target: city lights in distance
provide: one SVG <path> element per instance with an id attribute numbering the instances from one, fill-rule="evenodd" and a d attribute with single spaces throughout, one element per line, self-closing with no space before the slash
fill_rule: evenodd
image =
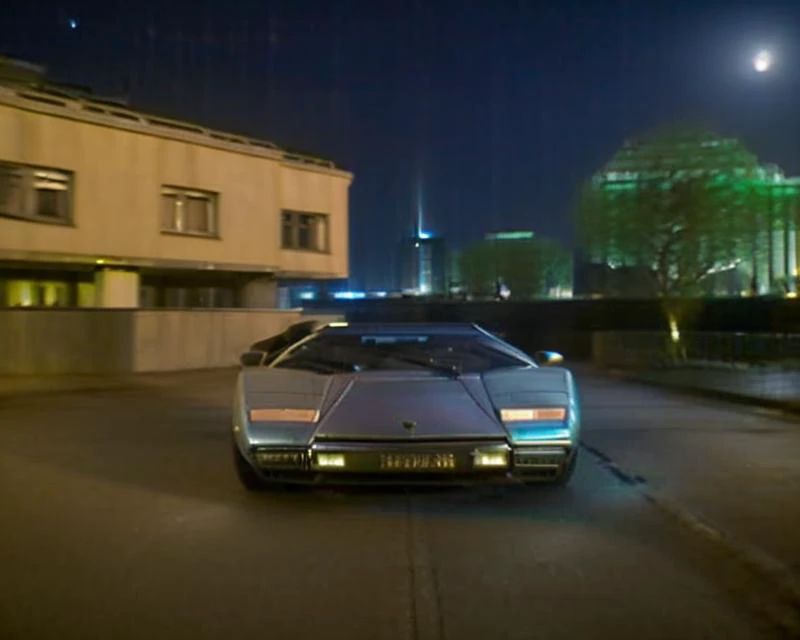
<path id="1" fill-rule="evenodd" d="M 761 50 L 753 57 L 753 67 L 757 73 L 764 73 L 770 70 L 774 63 L 774 58 L 772 53 L 767 50 Z"/>
<path id="2" fill-rule="evenodd" d="M 334 299 L 341 300 L 358 300 L 366 298 L 366 293 L 362 291 L 341 291 L 333 293 Z"/>

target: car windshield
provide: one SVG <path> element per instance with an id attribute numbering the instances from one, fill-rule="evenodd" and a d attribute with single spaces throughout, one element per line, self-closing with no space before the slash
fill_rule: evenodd
<path id="1" fill-rule="evenodd" d="M 289 350 L 275 361 L 273 367 L 303 369 L 326 374 L 349 372 L 387 370 L 418 370 L 429 369 L 445 374 L 478 373 L 499 368 L 529 366 L 528 362 L 502 350 L 500 346 L 489 338 L 465 335 L 441 335 L 419 334 L 409 335 L 327 334 L 323 333 Z"/>

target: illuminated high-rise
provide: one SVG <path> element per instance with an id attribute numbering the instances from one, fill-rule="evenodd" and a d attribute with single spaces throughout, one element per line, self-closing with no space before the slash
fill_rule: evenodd
<path id="1" fill-rule="evenodd" d="M 414 234 L 401 240 L 398 247 L 396 274 L 396 288 L 402 292 L 418 295 L 438 295 L 446 293 L 448 284 L 447 277 L 447 251 L 444 237 L 434 235 L 417 228 Z"/>

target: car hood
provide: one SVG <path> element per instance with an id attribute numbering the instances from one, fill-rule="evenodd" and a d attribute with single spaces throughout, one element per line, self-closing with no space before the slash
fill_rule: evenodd
<path id="1" fill-rule="evenodd" d="M 457 378 L 443 376 L 435 372 L 372 372 L 326 376 L 304 371 L 266 368 L 246 370 L 240 374 L 241 409 L 268 408 L 310 409 L 318 412 L 317 420 L 309 423 L 261 422 L 248 425 L 254 441 L 273 444 L 307 444 L 314 441 L 353 440 L 504 439 L 511 435 L 498 418 L 497 409 L 523 406 L 568 405 L 570 377 L 566 370 L 528 368 L 463 375 Z"/>
<path id="2" fill-rule="evenodd" d="M 417 376 L 412 374 L 402 376 L 366 375 L 354 376 L 329 409 L 322 416 L 314 437 L 319 440 L 426 439 L 463 439 L 504 438 L 507 434 L 493 411 L 478 376 L 464 377 L 456 379 L 434 376 Z"/>

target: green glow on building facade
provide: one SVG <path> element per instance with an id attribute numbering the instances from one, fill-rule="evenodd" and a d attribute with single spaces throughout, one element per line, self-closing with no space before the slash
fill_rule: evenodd
<path id="1" fill-rule="evenodd" d="M 594 227 L 592 240 L 586 245 L 591 263 L 613 268 L 641 266 L 641 260 L 631 252 L 631 243 L 620 240 L 619 225 L 615 226 L 615 218 L 623 219 L 625 208 L 652 206 L 661 191 L 667 199 L 673 184 L 692 181 L 700 185 L 716 205 L 721 225 L 730 224 L 724 232 L 720 225 L 720 235 L 731 238 L 730 263 L 720 262 L 719 271 L 737 277 L 716 278 L 708 293 L 736 295 L 746 293 L 758 295 L 796 292 L 798 244 L 797 226 L 800 215 L 800 178 L 787 178 L 775 165 L 764 165 L 737 140 L 705 132 L 677 132 L 673 131 L 627 142 L 591 180 L 592 197 L 599 198 L 606 213 L 603 224 Z"/>
<path id="2" fill-rule="evenodd" d="M 485 239 L 491 241 L 527 240 L 533 240 L 535 235 L 533 231 L 503 231 L 501 232 L 493 232 L 485 235 Z"/>

